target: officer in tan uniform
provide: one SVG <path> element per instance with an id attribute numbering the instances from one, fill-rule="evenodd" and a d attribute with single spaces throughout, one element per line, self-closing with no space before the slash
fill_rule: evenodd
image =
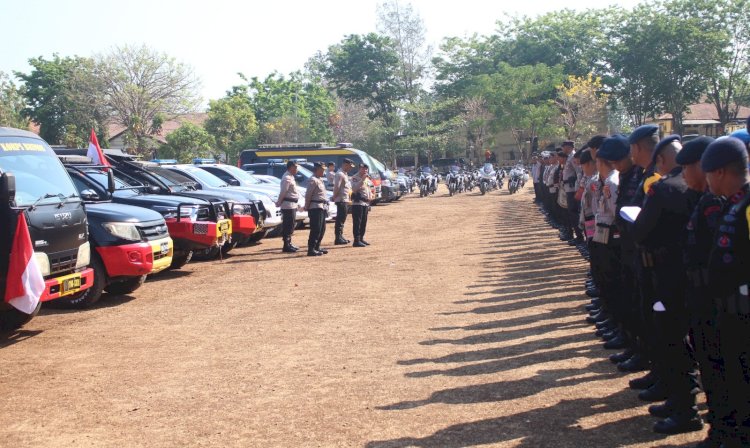
<path id="1" fill-rule="evenodd" d="M 305 199 L 306 207 L 310 222 L 310 231 L 308 241 L 308 256 L 320 256 L 328 253 L 328 250 L 321 250 L 320 245 L 325 233 L 328 204 L 326 188 L 323 180 L 324 176 L 324 165 L 320 162 L 314 162 L 314 176 L 310 178 L 306 192 Z"/>
<path id="2" fill-rule="evenodd" d="M 300 196 L 296 184 L 295 177 L 298 167 L 294 160 L 287 162 L 287 171 L 282 177 L 280 185 L 280 193 L 276 205 L 281 208 L 282 214 L 282 239 L 284 244 L 282 252 L 289 253 L 297 252 L 299 248 L 293 245 L 291 240 L 295 225 L 296 213 Z"/>
<path id="3" fill-rule="evenodd" d="M 354 247 L 365 247 L 370 244 L 364 240 L 371 197 L 371 191 L 368 182 L 370 178 L 369 173 L 369 165 L 362 163 L 359 166 L 359 172 L 351 177 L 352 195 L 352 209 L 353 223 Z"/>
<path id="4" fill-rule="evenodd" d="M 351 242 L 343 237 L 343 231 L 347 216 L 350 210 L 352 186 L 348 174 L 354 167 L 354 162 L 346 157 L 340 170 L 335 175 L 333 183 L 333 200 L 337 207 L 337 213 L 335 227 L 335 244 L 339 245 L 347 244 Z"/>

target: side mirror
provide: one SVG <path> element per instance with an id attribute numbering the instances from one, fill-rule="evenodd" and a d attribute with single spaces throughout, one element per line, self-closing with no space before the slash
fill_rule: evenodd
<path id="1" fill-rule="evenodd" d="M 98 195 L 95 191 L 90 189 L 87 189 L 80 192 L 80 196 L 82 200 L 87 201 L 93 201 L 98 200 L 100 199 Z"/>
<path id="2" fill-rule="evenodd" d="M 11 173 L 7 172 L 0 175 L 0 200 L 4 204 L 10 205 L 10 204 L 15 202 L 16 187 L 15 176 Z"/>
<path id="3" fill-rule="evenodd" d="M 151 194 L 157 194 L 161 193 L 161 189 L 157 186 L 151 186 L 147 187 L 147 192 Z"/>
<path id="4" fill-rule="evenodd" d="M 116 188 L 114 176 L 113 172 L 111 169 L 107 171 L 108 181 L 108 191 L 111 195 L 115 192 Z"/>
<path id="5" fill-rule="evenodd" d="M 239 186 L 241 185 L 239 181 L 237 179 L 231 178 L 229 179 L 227 179 L 227 183 L 232 186 Z"/>

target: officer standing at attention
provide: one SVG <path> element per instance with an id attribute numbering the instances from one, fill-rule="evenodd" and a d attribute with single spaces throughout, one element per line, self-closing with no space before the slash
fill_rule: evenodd
<path id="1" fill-rule="evenodd" d="M 314 176 L 310 178 L 306 192 L 305 200 L 310 222 L 310 231 L 308 241 L 308 256 L 320 256 L 328 253 L 327 250 L 321 250 L 320 245 L 325 233 L 326 220 L 328 208 L 328 203 L 325 185 L 323 181 L 324 171 L 324 167 L 322 162 L 314 162 Z"/>
<path id="2" fill-rule="evenodd" d="M 369 246 L 368 242 L 364 240 L 366 229 L 371 196 L 370 188 L 367 181 L 370 178 L 368 172 L 370 167 L 362 162 L 359 166 L 359 172 L 351 177 L 352 192 L 352 207 L 354 247 L 364 247 Z"/>
<path id="3" fill-rule="evenodd" d="M 295 176 L 299 166 L 293 161 L 287 161 L 287 170 L 281 179 L 279 196 L 276 205 L 281 208 L 282 214 L 282 233 L 283 247 L 282 252 L 289 253 L 297 252 L 299 248 L 293 245 L 291 240 L 296 221 L 296 213 L 300 196 L 296 185 Z"/>
<path id="4" fill-rule="evenodd" d="M 327 170 L 325 173 L 326 182 L 331 185 L 333 185 L 335 178 L 335 163 L 333 162 L 328 162 L 327 166 Z"/>
<path id="5" fill-rule="evenodd" d="M 688 344 L 689 320 L 686 301 L 686 278 L 682 246 L 687 236 L 687 224 L 699 198 L 698 192 L 689 190 L 682 174 L 682 168 L 675 160 L 682 147 L 679 136 L 673 135 L 662 139 L 652 153 L 652 163 L 662 178 L 649 187 L 642 209 L 633 226 L 633 238 L 642 248 L 643 265 L 650 268 L 651 280 L 655 287 L 648 301 L 652 309 L 652 316 L 656 336 L 652 343 L 654 368 L 667 393 L 667 402 L 662 405 L 654 405 L 649 408 L 649 413 L 663 419 L 654 425 L 655 433 L 672 434 L 701 430 L 704 424 L 698 415 L 695 396 L 698 390 L 697 375 L 691 350 Z"/>
<path id="6" fill-rule="evenodd" d="M 722 390 L 723 384 L 722 380 L 723 363 L 718 344 L 719 335 L 716 329 L 716 308 L 708 286 L 708 263 L 714 235 L 718 229 L 724 203 L 722 198 L 713 194 L 708 190 L 706 177 L 701 168 L 701 157 L 708 145 L 714 142 L 713 138 L 701 136 L 685 144 L 677 157 L 677 161 L 683 168 L 683 176 L 688 187 L 692 190 L 702 194 L 698 204 L 693 211 L 687 226 L 687 239 L 683 248 L 686 270 L 688 278 L 687 299 L 694 353 L 699 365 L 702 387 L 705 393 L 708 412 L 706 417 L 709 424 L 708 436 L 699 448 L 719 447 L 727 437 L 728 433 L 725 423 L 729 416 L 726 404 L 728 391 Z"/>
<path id="7" fill-rule="evenodd" d="M 351 200 L 351 183 L 348 174 L 354 166 L 354 162 L 348 158 L 344 158 L 342 167 L 335 175 L 333 183 L 333 199 L 337 207 L 337 213 L 335 225 L 335 245 L 343 245 L 351 242 L 343 237 L 343 229 L 349 212 Z"/>
<path id="8" fill-rule="evenodd" d="M 729 391 L 728 396 L 718 398 L 725 401 L 728 409 L 734 418 L 725 422 L 729 434 L 722 445 L 726 448 L 750 446 L 750 362 L 750 298 L 748 294 L 750 286 L 750 180 L 748 174 L 748 156 L 745 143 L 733 137 L 718 138 L 707 147 L 701 159 L 701 166 L 706 175 L 711 194 L 727 197 L 717 233 L 713 240 L 708 269 L 708 289 L 712 294 L 717 310 L 716 321 L 720 348 L 724 366 L 723 389 Z"/>
<path id="9" fill-rule="evenodd" d="M 583 242 L 581 231 L 577 224 L 580 207 L 580 202 L 575 199 L 575 195 L 577 188 L 577 184 L 578 172 L 576 168 L 574 142 L 570 141 L 565 141 L 562 145 L 562 150 L 565 155 L 565 159 L 562 174 L 561 184 L 566 196 L 567 208 L 566 220 L 567 226 L 566 233 L 569 240 L 573 238 L 573 234 L 575 234 L 575 243 Z"/>

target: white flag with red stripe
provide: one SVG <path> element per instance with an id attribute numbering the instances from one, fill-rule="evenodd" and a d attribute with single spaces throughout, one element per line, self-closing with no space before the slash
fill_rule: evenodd
<path id="1" fill-rule="evenodd" d="M 92 128 L 90 136 L 90 140 L 89 145 L 87 152 L 87 157 L 91 158 L 94 163 L 99 165 L 110 166 L 101 149 L 99 145 L 98 140 L 93 128 Z"/>
<path id="2" fill-rule="evenodd" d="M 34 252 L 24 213 L 20 212 L 18 217 L 16 230 L 11 249 L 6 282 L 5 301 L 20 311 L 30 315 L 34 311 L 45 289 L 45 281 L 34 256 Z"/>

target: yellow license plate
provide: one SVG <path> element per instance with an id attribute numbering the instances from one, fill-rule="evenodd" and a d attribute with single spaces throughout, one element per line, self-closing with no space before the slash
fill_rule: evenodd
<path id="1" fill-rule="evenodd" d="M 75 276 L 64 279 L 60 282 L 60 296 L 72 294 L 80 290 L 82 281 L 80 275 Z"/>

